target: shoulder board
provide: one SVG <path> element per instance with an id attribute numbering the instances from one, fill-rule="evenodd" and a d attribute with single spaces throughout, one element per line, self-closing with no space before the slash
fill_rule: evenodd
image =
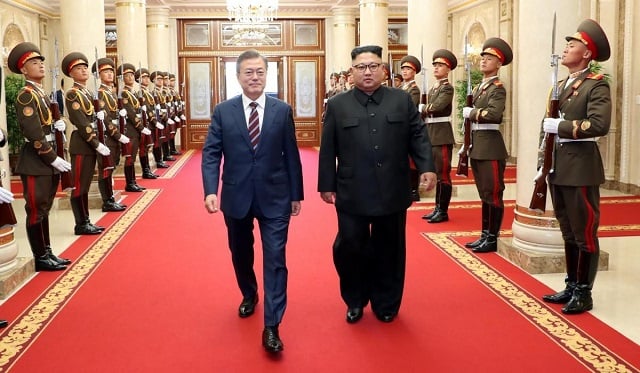
<path id="1" fill-rule="evenodd" d="M 498 87 L 502 87 L 503 85 L 503 84 L 500 80 L 496 79 L 493 83 L 493 85 L 494 85 Z"/>
<path id="2" fill-rule="evenodd" d="M 596 80 L 600 80 L 604 79 L 604 75 L 602 74 L 597 74 L 591 73 L 585 78 L 590 79 Z"/>
<path id="3" fill-rule="evenodd" d="M 440 84 L 443 85 L 449 85 L 450 84 L 448 80 L 444 81 Z"/>
<path id="4" fill-rule="evenodd" d="M 410 86 L 411 88 L 416 87 L 417 87 L 417 83 L 415 81 L 413 82 L 412 82 Z"/>
<path id="5" fill-rule="evenodd" d="M 32 100 L 37 100 L 37 94 L 32 88 L 28 86 L 24 86 L 18 93 L 17 98 L 17 102 L 21 103 L 21 104 L 25 105 L 29 104 Z"/>

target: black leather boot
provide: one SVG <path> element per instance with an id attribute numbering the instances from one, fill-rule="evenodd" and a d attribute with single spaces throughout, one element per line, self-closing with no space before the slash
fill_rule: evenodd
<path id="1" fill-rule="evenodd" d="M 473 249 L 473 248 L 477 247 L 483 243 L 487 236 L 489 232 L 489 217 L 490 213 L 489 212 L 490 206 L 486 203 L 482 201 L 482 219 L 481 217 L 482 225 L 482 229 L 480 238 L 474 241 L 466 243 L 465 247 Z"/>
<path id="2" fill-rule="evenodd" d="M 125 178 L 126 182 L 125 191 L 130 192 L 141 192 L 146 189 L 142 187 L 136 183 L 135 174 L 135 170 L 133 165 L 129 165 L 131 166 L 124 166 L 124 170 Z"/>
<path id="3" fill-rule="evenodd" d="M 114 197 L 110 197 L 107 201 L 103 201 L 102 210 L 104 212 L 118 212 L 123 211 L 126 209 L 126 205 L 119 204 L 119 203 L 115 201 Z"/>
<path id="4" fill-rule="evenodd" d="M 489 232 L 484 242 L 478 246 L 472 249 L 474 252 L 478 253 L 497 252 L 497 238 L 498 238 L 503 216 L 504 208 L 500 207 L 493 206 L 489 206 Z"/>
<path id="5" fill-rule="evenodd" d="M 74 216 L 75 223 L 74 232 L 75 235 L 91 235 L 100 234 L 102 231 L 97 228 L 90 223 L 88 215 L 85 215 L 83 204 L 83 200 L 82 195 L 78 197 L 71 197 L 70 202 L 71 206 Z"/>
<path id="6" fill-rule="evenodd" d="M 578 260 L 579 254 L 579 250 L 578 246 L 570 242 L 565 242 L 564 246 L 566 266 L 567 275 L 565 279 L 566 288 L 555 294 L 544 295 L 542 298 L 545 302 L 557 304 L 565 304 L 570 300 L 577 283 Z"/>
<path id="7" fill-rule="evenodd" d="M 169 144 L 168 142 L 164 142 L 162 145 L 162 149 L 163 157 L 162 156 L 163 161 L 175 161 L 175 157 L 171 156 L 170 151 Z"/>
<path id="8" fill-rule="evenodd" d="M 143 179 L 154 179 L 158 178 L 158 175 L 154 174 L 151 170 L 150 168 L 148 155 L 144 155 L 146 156 L 140 156 L 140 163 L 143 171 L 142 175 Z"/>
<path id="9" fill-rule="evenodd" d="M 154 147 L 152 152 L 153 154 L 156 165 L 156 168 L 167 168 L 170 166 L 169 165 L 163 162 L 162 155 L 162 151 L 161 146 L 163 145 L 161 145 L 157 147 Z"/>
<path id="10" fill-rule="evenodd" d="M 27 236 L 34 258 L 36 271 L 58 271 L 66 269 L 66 265 L 54 261 L 48 254 L 45 242 L 45 237 L 42 225 L 42 221 L 33 225 L 27 226 Z"/>
<path id="11" fill-rule="evenodd" d="M 575 289 L 573 295 L 566 305 L 562 308 L 562 312 L 566 314 L 579 314 L 591 310 L 593 307 L 593 302 L 591 292 L 597 272 L 599 254 L 599 250 L 594 253 L 590 253 L 581 250 L 579 253 L 578 268 L 578 281 Z"/>
<path id="12" fill-rule="evenodd" d="M 430 220 L 437 213 L 439 209 L 440 193 L 441 184 L 439 181 L 436 185 L 435 198 L 435 206 L 433 211 L 428 214 L 422 215 L 422 219 Z"/>
<path id="13" fill-rule="evenodd" d="M 175 140 L 176 139 L 172 138 L 168 140 L 170 141 L 169 142 L 170 154 L 173 155 L 182 155 L 182 153 L 176 149 Z"/>
<path id="14" fill-rule="evenodd" d="M 439 183 L 440 187 L 435 193 L 439 193 L 439 197 L 437 198 L 439 209 L 438 213 L 434 214 L 431 219 L 429 219 L 428 223 L 436 223 L 445 222 L 449 220 L 448 215 L 448 208 L 451 197 L 452 191 L 452 186 L 448 184 Z"/>

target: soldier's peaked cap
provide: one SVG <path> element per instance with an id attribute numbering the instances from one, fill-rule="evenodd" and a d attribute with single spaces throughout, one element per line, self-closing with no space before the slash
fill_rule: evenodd
<path id="1" fill-rule="evenodd" d="M 142 77 L 147 76 L 149 76 L 149 70 L 146 68 L 141 68 L 137 70 L 136 70 L 134 74 L 136 80 L 138 80 Z"/>
<path id="2" fill-rule="evenodd" d="M 135 73 L 136 70 L 134 65 L 130 63 L 125 63 L 119 66 L 118 65 L 117 72 L 118 74 L 122 73 L 123 75 L 127 73 Z"/>
<path id="3" fill-rule="evenodd" d="M 400 60 L 401 68 L 407 66 L 411 68 L 418 74 L 421 70 L 421 64 L 419 60 L 415 57 L 411 55 L 407 55 Z"/>
<path id="4" fill-rule="evenodd" d="M 61 63 L 61 67 L 63 72 L 66 76 L 70 76 L 70 72 L 75 66 L 82 65 L 89 66 L 87 57 L 83 54 L 79 52 L 72 52 L 64 57 Z"/>
<path id="5" fill-rule="evenodd" d="M 496 37 L 494 37 L 486 40 L 483 45 L 481 54 L 482 56 L 486 54 L 492 55 L 498 58 L 501 62 L 503 66 L 505 66 L 512 62 L 513 56 L 512 50 L 508 43 L 501 39 Z"/>
<path id="6" fill-rule="evenodd" d="M 91 69 L 92 73 L 96 73 L 96 64 L 98 67 L 98 72 L 102 72 L 104 70 L 110 69 L 115 70 L 115 64 L 113 60 L 109 58 L 99 58 L 97 62 L 94 62 Z"/>
<path id="7" fill-rule="evenodd" d="M 442 63 L 448 66 L 453 71 L 457 66 L 457 59 L 453 53 L 446 49 L 439 49 L 434 52 L 432 59 L 432 64 L 438 63 Z"/>
<path id="8" fill-rule="evenodd" d="M 16 45 L 11 51 L 7 59 L 8 66 L 11 71 L 17 74 L 22 74 L 21 70 L 25 63 L 29 60 L 34 58 L 38 58 L 44 61 L 45 59 L 41 54 L 39 48 L 35 44 L 28 42 L 23 42 Z"/>
<path id="9" fill-rule="evenodd" d="M 577 32 L 572 35 L 565 38 L 568 41 L 573 40 L 577 40 L 585 44 L 587 48 L 592 52 L 592 58 L 597 61 L 607 61 L 610 57 L 610 45 L 607 37 L 604 31 L 598 23 L 591 19 L 586 19 L 580 23 L 577 29 Z"/>

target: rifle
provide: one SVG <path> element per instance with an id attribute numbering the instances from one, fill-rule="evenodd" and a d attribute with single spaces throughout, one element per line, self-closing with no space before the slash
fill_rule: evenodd
<path id="1" fill-rule="evenodd" d="M 468 176 L 469 152 L 471 144 L 471 120 L 468 118 L 464 118 L 464 140 L 462 149 L 459 152 L 459 160 L 456 175 L 466 177 Z M 473 95 L 471 83 L 471 64 L 468 58 L 468 40 L 466 35 L 465 38 L 465 68 L 467 76 L 467 84 L 466 107 L 473 107 Z"/>
<path id="2" fill-rule="evenodd" d="M 427 106 L 427 98 L 428 84 L 426 75 L 425 70 L 426 70 L 424 62 L 423 47 L 421 44 L 421 54 L 422 72 L 421 70 L 422 78 L 422 90 L 420 102 L 421 105 Z"/>
<path id="3" fill-rule="evenodd" d="M 146 129 L 153 130 L 149 127 L 147 111 L 142 109 L 142 108 L 146 103 L 143 90 L 142 85 L 140 85 L 138 93 L 138 98 L 141 117 L 143 128 L 148 128 Z M 147 151 L 146 146 L 153 146 L 154 144 L 153 138 L 151 134 L 147 135 L 142 135 L 140 148 L 140 155 Z M 141 64 L 139 61 L 139 71 L 141 71 Z"/>
<path id="4" fill-rule="evenodd" d="M 8 225 L 12 225 L 12 226 L 17 224 L 17 220 L 11 203 L 0 203 L 0 228 L 6 227 L 4 226 Z M 0 187 L 2 187 L 2 182 L 0 177 Z M 5 172 L 4 169 L 2 172 L 3 176 Z"/>
<path id="5" fill-rule="evenodd" d="M 120 74 L 118 77 L 118 93 L 117 97 L 118 109 L 118 114 L 119 130 L 121 135 L 125 135 L 126 129 L 126 115 L 124 116 L 120 115 L 120 111 L 124 108 L 122 93 L 124 87 L 123 64 L 121 61 L 120 68 Z M 126 144 L 121 144 L 121 153 L 124 158 L 131 157 L 132 150 L 132 146 L 130 142 Z"/>
<path id="6" fill-rule="evenodd" d="M 93 101 L 94 111 L 96 114 L 101 111 L 99 97 L 99 67 L 97 48 L 95 48 L 96 72 L 93 74 L 95 89 Z M 98 119 L 96 115 L 96 124 L 98 136 L 98 140 L 105 145 L 105 134 L 104 132 L 105 128 L 103 120 Z M 110 155 L 102 155 L 102 162 L 103 172 L 114 169 L 115 167 L 113 159 Z"/>
<path id="7" fill-rule="evenodd" d="M 555 138 L 555 134 L 545 133 L 540 149 L 544 154 L 542 166 L 534 180 L 535 185 L 529 209 L 544 213 L 546 205 L 547 189 L 547 183 L 546 179 L 549 173 L 553 173 L 553 154 Z M 551 118 L 559 118 L 559 98 L 558 75 L 558 67 L 559 55 L 555 54 L 556 24 L 556 14 L 554 13 L 552 36 L 551 61 L 552 73 L 552 82 L 551 99 L 548 108 L 547 115 Z"/>
<path id="8" fill-rule="evenodd" d="M 55 65 L 52 71 L 52 81 L 53 85 L 51 94 L 50 105 L 50 110 L 52 114 L 53 122 L 60 120 L 61 116 L 56 96 L 58 75 L 58 42 L 56 37 L 54 44 L 54 61 Z M 56 153 L 58 157 L 65 159 L 64 146 L 64 135 L 62 131 L 59 131 L 52 126 L 52 130 L 54 134 L 56 147 Z M 61 187 L 63 191 L 67 192 L 75 189 L 70 172 L 60 172 L 61 180 Z"/>
<path id="9" fill-rule="evenodd" d="M 173 121 L 176 111 L 176 108 L 174 108 L 174 97 L 172 91 L 172 90 L 167 87 L 166 89 L 167 95 L 166 103 L 167 109 L 167 117 Z M 164 131 L 166 132 L 164 133 L 169 132 L 169 138 L 172 139 L 174 138 L 176 131 L 176 125 L 174 120 L 174 123 L 169 125 L 168 131 Z M 169 99 L 170 96 L 170 101 Z"/>
<path id="10" fill-rule="evenodd" d="M 153 98 L 154 100 L 154 114 L 156 122 L 156 123 L 160 122 L 162 125 L 161 120 L 161 114 L 160 109 L 156 107 L 159 106 L 159 99 L 158 94 L 154 92 Z M 161 139 L 164 138 L 163 130 L 158 129 L 156 125 L 153 130 L 154 140 L 154 147 L 160 147 L 161 145 Z"/>

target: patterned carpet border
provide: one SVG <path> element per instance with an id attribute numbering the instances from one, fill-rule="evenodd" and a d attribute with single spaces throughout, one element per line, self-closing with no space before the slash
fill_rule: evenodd
<path id="1" fill-rule="evenodd" d="M 478 232 L 448 232 L 444 233 L 420 233 L 423 237 L 440 249 L 462 268 L 488 288 L 497 296 L 504 301 L 562 348 L 587 367 L 598 372 L 640 372 L 638 368 L 633 366 L 572 324 L 558 315 L 535 297 L 514 283 L 454 241 L 452 237 L 476 236 Z M 511 231 L 503 231 L 508 235 Z"/>
<path id="2" fill-rule="evenodd" d="M 15 322 L 3 332 L 0 341 L 0 371 L 6 371 L 21 355 L 71 299 L 76 292 L 99 266 L 102 261 L 106 258 L 126 232 L 158 196 L 161 190 L 147 189 L 140 198 L 123 213 L 120 218 L 101 235 L 99 239 L 82 254 L 38 299 L 17 318 Z"/>

